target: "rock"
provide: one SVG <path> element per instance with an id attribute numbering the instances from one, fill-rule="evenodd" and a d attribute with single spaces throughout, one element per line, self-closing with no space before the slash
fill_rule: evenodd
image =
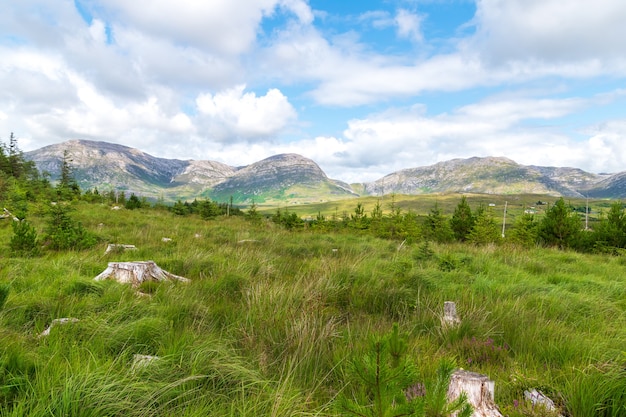
<path id="1" fill-rule="evenodd" d="M 136 288 L 144 282 L 149 281 L 161 282 L 164 281 L 178 281 L 186 283 L 191 281 L 188 279 L 168 272 L 158 267 L 154 261 L 137 261 L 133 262 L 113 262 L 109 263 L 107 268 L 100 274 L 93 279 L 96 280 L 113 279 L 121 283 L 129 283 Z"/>

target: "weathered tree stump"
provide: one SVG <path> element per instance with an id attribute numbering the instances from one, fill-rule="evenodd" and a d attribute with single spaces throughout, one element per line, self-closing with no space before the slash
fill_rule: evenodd
<path id="1" fill-rule="evenodd" d="M 131 367 L 131 372 L 135 373 L 134 372 L 141 369 L 145 368 L 151 364 L 159 360 L 161 357 L 149 355 L 135 354 L 133 356 L 133 361 Z"/>
<path id="2" fill-rule="evenodd" d="M 552 400 L 540 391 L 534 389 L 524 391 L 524 397 L 533 404 L 533 407 L 537 406 L 545 408 L 547 411 L 555 413 L 560 412 Z"/>
<path id="3" fill-rule="evenodd" d="M 158 267 L 154 261 L 136 261 L 134 262 L 114 262 L 108 263 L 108 267 L 93 279 L 98 281 L 108 279 L 113 279 L 121 283 L 130 283 L 133 287 L 137 287 L 144 282 L 149 281 L 161 282 L 164 281 L 178 281 L 186 283 L 191 280 L 168 272 Z"/>
<path id="4" fill-rule="evenodd" d="M 447 395 L 449 400 L 451 401 L 459 397 L 463 391 L 466 393 L 468 401 L 474 409 L 472 417 L 502 417 L 502 415 L 494 402 L 494 395 L 495 383 L 486 376 L 476 373 L 463 370 L 457 370 L 452 374 Z"/>
<path id="5" fill-rule="evenodd" d="M 108 244 L 106 250 L 105 249 L 105 254 L 107 254 L 113 251 L 115 251 L 136 250 L 137 249 L 135 245 L 125 244 Z"/>
<path id="6" fill-rule="evenodd" d="M 43 332 L 38 335 L 39 338 L 46 336 L 50 334 L 52 328 L 57 326 L 71 323 L 75 323 L 79 321 L 79 319 L 75 318 L 60 318 L 58 319 L 54 319 L 50 324 Z"/>
<path id="7" fill-rule="evenodd" d="M 20 219 L 13 215 L 8 209 L 4 208 L 3 210 L 3 214 L 0 214 L 0 218 L 10 218 L 15 221 L 19 223 Z"/>
<path id="8" fill-rule="evenodd" d="M 461 321 L 457 314 L 456 305 L 453 301 L 444 301 L 444 314 L 442 319 L 442 323 L 444 327 L 455 327 L 459 325 Z"/>

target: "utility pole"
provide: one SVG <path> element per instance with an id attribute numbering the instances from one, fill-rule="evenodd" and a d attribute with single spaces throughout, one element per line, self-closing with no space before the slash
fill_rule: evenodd
<path id="1" fill-rule="evenodd" d="M 585 230 L 588 230 L 588 222 L 589 204 L 589 200 L 587 195 L 586 200 L 586 204 L 585 221 Z"/>
<path id="2" fill-rule="evenodd" d="M 502 238 L 505 238 L 505 234 L 506 218 L 507 206 L 508 202 L 506 201 L 505 200 L 504 212 L 503 216 L 502 233 Z"/>

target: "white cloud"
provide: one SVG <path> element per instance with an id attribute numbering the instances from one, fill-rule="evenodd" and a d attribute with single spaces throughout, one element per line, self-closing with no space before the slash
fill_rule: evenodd
<path id="1" fill-rule="evenodd" d="M 271 89 L 263 96 L 258 97 L 252 92 L 244 93 L 245 85 L 241 85 L 214 95 L 208 93 L 199 95 L 196 100 L 197 107 L 207 126 L 209 135 L 214 138 L 221 141 L 227 140 L 234 141 L 242 139 L 247 140 L 270 137 L 276 135 L 290 123 L 296 119 L 296 113 L 286 97 L 278 89 Z"/>
<path id="2" fill-rule="evenodd" d="M 340 44 L 322 36 L 314 27 L 300 27 L 282 32 L 266 52 L 266 68 L 271 68 L 276 75 L 295 82 L 303 81 L 316 83 L 310 93 L 317 102 L 324 105 L 352 106 L 378 102 L 395 98 L 416 96 L 429 91 L 442 91 L 453 92 L 478 87 L 489 87 L 512 83 L 519 84 L 547 77 L 563 77 L 567 79 L 586 79 L 602 76 L 626 76 L 626 30 L 626 3 L 621 0 L 600 0 L 596 2 L 582 2 L 578 0 L 482 0 L 477 3 L 477 12 L 473 22 L 477 33 L 457 40 L 452 52 L 427 54 L 430 49 L 426 48 L 415 56 L 408 54 L 402 56 L 377 53 L 355 39 L 349 44 Z M 384 28 L 396 23 L 399 35 L 419 40 L 421 35 L 421 16 L 401 9 L 393 21 L 387 12 L 369 12 L 360 16 L 360 21 L 371 21 L 376 27 Z"/>
<path id="3" fill-rule="evenodd" d="M 416 42 L 421 42 L 423 39 L 421 28 L 422 17 L 419 15 L 404 9 L 399 9 L 395 17 L 395 22 L 397 26 L 398 35 L 402 38 L 406 38 Z"/>
<path id="4" fill-rule="evenodd" d="M 454 112 L 428 116 L 421 106 L 405 109 L 392 110 L 350 121 L 341 139 L 328 138 L 322 146 L 309 140 L 294 145 L 300 147 L 305 155 L 316 155 L 316 160 L 330 176 L 347 181 L 369 181 L 377 179 L 391 172 L 406 168 L 430 165 L 445 160 L 475 156 L 504 156 L 526 165 L 565 166 L 578 167 L 593 172 L 620 172 L 626 164 L 626 120 L 595 126 L 586 131 L 588 139 L 577 141 L 547 126 L 527 124 L 529 120 L 538 119 L 551 120 L 574 113 L 584 107 L 595 105 L 598 101 L 598 96 L 587 99 L 572 98 L 564 99 L 552 99 L 525 97 L 502 97 L 494 97 L 456 109 Z M 319 154 L 322 148 L 332 149 L 333 153 Z"/>
<path id="5" fill-rule="evenodd" d="M 280 6 L 293 13 L 307 24 L 312 21 L 312 12 L 303 0 L 213 0 L 209 1 L 181 0 L 174 2 L 167 0 L 112 0 L 106 5 L 114 9 L 113 15 L 121 18 L 120 24 L 138 29 L 151 37 L 172 39 L 176 44 L 189 45 L 221 54 L 236 55 L 246 52 L 255 44 L 258 26 L 264 16 L 271 15 L 276 7 Z"/>
<path id="6" fill-rule="evenodd" d="M 543 62 L 586 61 L 590 59 L 610 60 L 615 59 L 622 61 L 626 51 L 626 46 L 622 40 L 626 38 L 626 2 L 619 0 L 600 0 L 591 2 L 576 0 L 478 0 L 477 5 L 476 21 L 478 30 L 475 46 L 481 48 L 486 57 L 496 62 L 533 60 Z"/>

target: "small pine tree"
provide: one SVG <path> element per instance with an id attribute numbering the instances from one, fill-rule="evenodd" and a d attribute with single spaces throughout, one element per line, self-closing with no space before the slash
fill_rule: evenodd
<path id="1" fill-rule="evenodd" d="M 261 216 L 259 213 L 257 209 L 257 205 L 253 201 L 250 207 L 246 213 L 246 217 L 247 219 L 252 221 L 252 222 L 256 223 L 261 221 Z"/>
<path id="2" fill-rule="evenodd" d="M 71 165 L 72 160 L 68 150 L 66 149 L 63 154 L 61 165 L 60 179 L 56 187 L 58 198 L 59 200 L 64 201 L 71 200 L 80 197 L 81 191 L 74 177 Z"/>
<path id="3" fill-rule="evenodd" d="M 546 213 L 545 217 L 540 222 L 538 228 L 538 234 L 543 243 L 549 246 L 555 246 L 562 249 L 570 247 L 575 244 L 581 232 L 581 221 L 576 212 L 572 211 L 565 203 L 562 196 Z"/>
<path id="4" fill-rule="evenodd" d="M 599 224 L 595 227 L 594 236 L 597 246 L 605 248 L 626 248 L 626 215 L 622 201 L 616 201 L 611 206 L 607 215 L 601 219 Z"/>
<path id="5" fill-rule="evenodd" d="M 133 193 L 131 193 L 131 195 L 125 204 L 125 208 L 128 209 L 132 210 L 142 208 L 142 201 Z"/>
<path id="6" fill-rule="evenodd" d="M 15 256 L 33 257 L 38 256 L 40 252 L 39 247 L 39 243 L 37 233 L 34 227 L 25 220 L 22 220 L 17 222 L 13 222 L 13 231 L 14 233 L 10 241 L 9 246 L 11 253 Z"/>
<path id="7" fill-rule="evenodd" d="M 398 325 L 395 323 L 390 333 L 373 341 L 368 352 L 351 360 L 347 369 L 350 383 L 338 398 L 335 404 L 339 412 L 344 415 L 375 417 L 425 416 L 442 417 L 458 411 L 460 417 L 470 417 L 472 409 L 464 395 L 452 402 L 447 401 L 447 390 L 454 367 L 451 361 L 441 361 L 434 384 L 426 385 L 420 382 L 418 373 L 414 363 L 407 354 L 408 350 L 406 339 L 398 330 Z"/>
<path id="8" fill-rule="evenodd" d="M 71 208 L 63 204 L 51 205 L 49 212 L 45 230 L 45 239 L 49 246 L 48 247 L 53 250 L 84 249 L 91 247 L 97 243 L 97 237 L 85 229 L 80 222 L 76 222 L 70 215 Z"/>
<path id="9" fill-rule="evenodd" d="M 441 243 L 447 243 L 454 240 L 454 234 L 451 228 L 448 220 L 441 212 L 437 203 L 432 209 L 431 209 L 422 226 L 422 233 L 425 239 L 426 239 Z"/>
<path id="10" fill-rule="evenodd" d="M 537 230 L 538 224 L 533 214 L 529 213 L 523 213 L 515 222 L 513 228 L 509 234 L 510 240 L 516 244 L 526 247 L 531 247 L 537 243 Z"/>
<path id="11" fill-rule="evenodd" d="M 459 241 L 463 242 L 467 240 L 475 223 L 475 218 L 473 215 L 470 207 L 465 196 L 462 196 L 461 200 L 457 206 L 450 221 L 450 225 L 456 239 Z"/>
<path id="12" fill-rule="evenodd" d="M 499 242 L 501 239 L 501 234 L 500 229 L 493 217 L 493 213 L 483 206 L 480 206 L 476 213 L 474 225 L 468 237 L 469 241 L 475 244 L 481 245 Z"/>

